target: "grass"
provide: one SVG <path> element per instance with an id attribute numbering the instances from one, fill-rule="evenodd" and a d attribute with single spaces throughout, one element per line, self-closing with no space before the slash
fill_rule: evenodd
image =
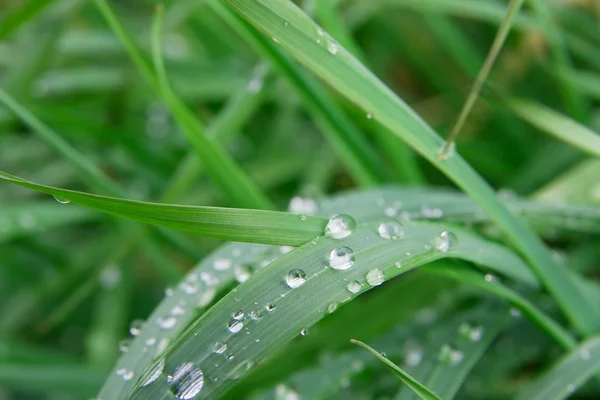
<path id="1" fill-rule="evenodd" d="M 600 301 L 599 266 L 600 188 L 597 181 L 600 127 L 594 115 L 600 84 L 596 11 L 589 4 L 476 0 L 315 0 L 311 2 L 223 0 L 200 2 L 28 1 L 0 5 L 0 362 L 0 386 L 6 399 L 179 399 L 462 398 L 556 399 L 598 396 Z"/>

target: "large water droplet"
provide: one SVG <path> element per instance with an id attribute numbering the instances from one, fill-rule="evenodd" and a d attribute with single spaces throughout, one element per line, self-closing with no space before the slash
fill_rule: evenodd
<path id="1" fill-rule="evenodd" d="M 433 246 L 439 251 L 443 252 L 447 252 L 456 244 L 457 240 L 455 235 L 451 232 L 447 231 L 442 231 L 434 240 Z"/>
<path id="2" fill-rule="evenodd" d="M 366 276 L 367 283 L 372 286 L 376 286 L 380 285 L 384 282 L 385 278 L 383 272 L 378 268 L 374 268 L 369 271 Z"/>
<path id="3" fill-rule="evenodd" d="M 223 354 L 227 349 L 227 344 L 219 342 L 216 342 L 213 348 L 214 353 L 219 354 Z"/>
<path id="4" fill-rule="evenodd" d="M 440 361 L 452 366 L 457 365 L 461 362 L 465 355 L 459 350 L 453 349 L 450 345 L 446 344 L 441 347 L 438 357 Z"/>
<path id="5" fill-rule="evenodd" d="M 70 200 L 61 197 L 55 196 L 53 196 L 56 201 L 62 204 L 69 204 L 70 202 Z"/>
<path id="6" fill-rule="evenodd" d="M 358 281 L 353 281 L 349 283 L 348 282 L 347 289 L 348 291 L 354 294 L 359 292 L 362 286 Z"/>
<path id="7" fill-rule="evenodd" d="M 232 333 L 238 333 L 244 326 L 243 322 L 235 319 L 233 319 L 229 322 L 228 327 L 229 331 Z"/>
<path id="8" fill-rule="evenodd" d="M 395 221 L 389 221 L 380 224 L 378 228 L 378 233 L 381 238 L 386 239 L 397 239 L 401 238 L 404 234 L 401 224 Z"/>
<path id="9" fill-rule="evenodd" d="M 132 321 L 130 327 L 129 331 L 132 336 L 138 336 L 142 331 L 143 327 L 145 323 L 143 320 L 137 319 Z"/>
<path id="10" fill-rule="evenodd" d="M 329 264 L 331 268 L 338 270 L 345 270 L 350 268 L 354 263 L 355 258 L 354 255 L 353 250 L 346 246 L 342 246 L 334 249 L 330 252 L 329 259 Z"/>
<path id="11" fill-rule="evenodd" d="M 152 383 L 163 373 L 165 365 L 165 358 L 161 358 L 155 362 L 152 366 L 147 375 L 146 379 L 142 382 L 141 386 L 143 387 L 147 386 Z"/>
<path id="12" fill-rule="evenodd" d="M 339 214 L 330 218 L 326 226 L 325 235 L 331 237 L 335 239 L 340 239 L 348 237 L 352 234 L 356 227 L 356 223 L 354 219 L 350 216 L 346 214 Z"/>
<path id="13" fill-rule="evenodd" d="M 306 274 L 303 270 L 299 269 L 292 269 L 288 274 L 285 279 L 288 286 L 293 289 L 298 287 L 305 283 L 306 279 Z"/>
<path id="14" fill-rule="evenodd" d="M 173 375 L 168 377 L 167 382 L 170 384 L 171 390 L 176 399 L 185 400 L 192 399 L 199 394 L 204 384 L 204 375 L 201 369 L 197 368 L 190 362 L 186 362 L 177 367 Z"/>

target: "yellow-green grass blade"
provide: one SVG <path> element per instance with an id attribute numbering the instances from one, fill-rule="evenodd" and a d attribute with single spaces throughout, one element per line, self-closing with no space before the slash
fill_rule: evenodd
<path id="1" fill-rule="evenodd" d="M 374 349 L 364 343 L 352 338 L 351 342 L 358 345 L 368 351 L 383 363 L 407 386 L 411 389 L 413 393 L 423 400 L 439 400 L 440 398 L 434 393 L 410 375 Z"/>
<path id="2" fill-rule="evenodd" d="M 540 240 L 504 207 L 484 180 L 457 154 L 440 163 L 436 159 L 444 142 L 426 123 L 387 87 L 328 35 L 321 38 L 321 44 L 316 41 L 321 37 L 318 26 L 291 2 L 283 0 L 265 2 L 247 2 L 239 0 L 225 0 L 227 4 L 245 19 L 262 31 L 322 78 L 405 141 L 418 152 L 434 164 L 477 202 L 503 230 L 518 249 L 523 253 L 542 282 L 557 300 L 565 314 L 581 333 L 590 334 L 599 329 L 598 320 L 589 315 L 598 315 L 599 311 L 577 289 L 575 285 L 551 256 Z"/>

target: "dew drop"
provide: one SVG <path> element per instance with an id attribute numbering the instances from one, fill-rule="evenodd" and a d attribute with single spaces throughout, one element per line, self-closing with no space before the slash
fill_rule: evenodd
<path id="1" fill-rule="evenodd" d="M 175 305 L 171 310 L 170 314 L 173 316 L 185 315 L 185 310 L 179 305 Z"/>
<path id="2" fill-rule="evenodd" d="M 229 322 L 228 327 L 229 331 L 234 334 L 240 332 L 244 326 L 243 322 L 235 319 L 233 319 Z"/>
<path id="3" fill-rule="evenodd" d="M 434 240 L 433 245 L 435 249 L 441 252 L 447 252 L 455 245 L 457 240 L 455 235 L 451 232 L 447 231 L 442 231 L 444 232 L 439 233 Z"/>
<path id="4" fill-rule="evenodd" d="M 231 267 L 232 263 L 233 262 L 229 259 L 225 258 L 219 258 L 214 260 L 213 266 L 215 270 L 219 271 L 223 271 L 227 270 Z"/>
<path id="5" fill-rule="evenodd" d="M 421 362 L 423 358 L 423 353 L 422 349 L 418 348 L 414 347 L 416 348 L 411 348 L 405 352 L 404 361 L 408 366 L 414 367 L 418 366 Z"/>
<path id="6" fill-rule="evenodd" d="M 373 117 L 374 116 L 370 113 L 367 113 L 367 119 L 372 119 Z"/>
<path id="7" fill-rule="evenodd" d="M 521 311 L 519 309 L 512 307 L 511 307 L 509 312 L 511 316 L 511 317 L 516 318 L 520 318 L 521 316 Z"/>
<path id="8" fill-rule="evenodd" d="M 61 204 L 69 204 L 70 202 L 70 200 L 56 196 L 53 196 L 55 200 Z"/>
<path id="9" fill-rule="evenodd" d="M 380 224 L 378 228 L 378 233 L 381 238 L 386 239 L 398 239 L 403 237 L 404 233 L 401 224 L 395 221 L 385 222 Z"/>
<path id="10" fill-rule="evenodd" d="M 362 285 L 357 281 L 353 281 L 349 283 L 348 282 L 347 289 L 349 292 L 354 294 L 359 292 L 361 289 Z"/>
<path id="11" fill-rule="evenodd" d="M 234 367 L 229 376 L 230 379 L 235 380 L 239 379 L 247 373 L 254 364 L 251 360 L 245 360 L 241 362 L 235 367 Z"/>
<path id="12" fill-rule="evenodd" d="M 245 315 L 244 312 L 240 311 L 237 312 L 232 315 L 232 316 L 234 320 L 241 320 L 244 316 Z"/>
<path id="13" fill-rule="evenodd" d="M 288 286 L 293 289 L 298 287 L 304 284 L 306 280 L 306 274 L 303 270 L 299 269 L 292 269 L 287 275 L 285 279 Z"/>
<path id="14" fill-rule="evenodd" d="M 131 380 L 134 376 L 134 374 L 133 370 L 129 370 L 125 368 L 118 368 L 116 372 L 117 375 L 122 377 L 123 380 L 127 381 Z"/>
<path id="15" fill-rule="evenodd" d="M 206 289 L 206 290 L 201 292 L 198 296 L 198 301 L 197 303 L 198 307 L 204 307 L 208 305 L 214 298 L 216 294 L 216 293 L 215 289 L 211 288 Z"/>
<path id="16" fill-rule="evenodd" d="M 279 39 L 274 36 L 272 36 L 272 41 L 277 44 L 280 44 L 281 43 Z"/>
<path id="17" fill-rule="evenodd" d="M 124 339 L 119 342 L 118 346 L 121 353 L 126 353 L 129 349 L 131 345 L 131 339 Z"/>
<path id="18" fill-rule="evenodd" d="M 137 319 L 132 321 L 130 326 L 129 331 L 132 336 L 138 336 L 142 331 L 143 327 L 145 323 L 143 320 Z"/>
<path id="19" fill-rule="evenodd" d="M 348 237 L 352 234 L 356 227 L 356 223 L 354 219 L 350 216 L 346 214 L 338 214 L 332 217 L 331 217 L 326 226 L 325 235 L 331 237 L 335 239 L 340 239 Z"/>
<path id="20" fill-rule="evenodd" d="M 297 196 L 292 198 L 288 206 L 288 211 L 296 214 L 315 215 L 318 211 L 318 206 L 315 200 L 308 198 Z"/>
<path id="21" fill-rule="evenodd" d="M 265 307 L 268 312 L 273 312 L 275 309 L 275 305 L 271 303 L 270 303 L 265 306 Z"/>
<path id="22" fill-rule="evenodd" d="M 204 383 L 204 375 L 201 369 L 197 368 L 190 362 L 186 362 L 177 367 L 173 375 L 168 377 L 167 380 L 176 399 L 185 400 L 192 399 L 198 395 L 203 387 Z"/>
<path id="23" fill-rule="evenodd" d="M 284 384 L 278 384 L 275 389 L 275 400 L 300 400 L 300 395 L 294 390 Z"/>
<path id="24" fill-rule="evenodd" d="M 374 268 L 369 271 L 366 276 L 367 283 L 372 286 L 376 286 L 381 285 L 384 281 L 385 280 L 383 272 L 378 268 Z"/>
<path id="25" fill-rule="evenodd" d="M 254 320 L 260 320 L 262 317 L 262 312 L 259 310 L 254 310 L 249 313 L 250 318 Z"/>
<path id="26" fill-rule="evenodd" d="M 484 329 L 480 326 L 472 326 L 467 323 L 462 323 L 459 327 L 459 334 L 464 337 L 473 342 L 479 342 L 483 336 Z"/>
<path id="27" fill-rule="evenodd" d="M 485 274 L 484 279 L 486 281 L 492 283 L 500 283 L 500 279 L 494 275 L 492 274 Z"/>
<path id="28" fill-rule="evenodd" d="M 146 339 L 145 338 L 144 344 L 148 346 L 152 346 L 156 344 L 156 338 L 154 337 L 150 337 Z"/>
<path id="29" fill-rule="evenodd" d="M 279 250 L 282 255 L 286 254 L 294 250 L 294 247 L 290 246 L 280 246 Z"/>
<path id="30" fill-rule="evenodd" d="M 289 26 L 289 23 L 286 19 L 285 21 L 284 19 L 283 24 L 285 27 Z"/>
<path id="31" fill-rule="evenodd" d="M 247 85 L 247 89 L 249 93 L 257 93 L 261 91 L 263 87 L 263 83 L 262 79 L 258 78 L 253 78 L 248 81 Z"/>
<path id="32" fill-rule="evenodd" d="M 301 335 L 304 336 L 308 335 L 308 329 L 306 328 L 302 328 L 300 332 Z"/>
<path id="33" fill-rule="evenodd" d="M 354 255 L 353 250 L 346 246 L 342 246 L 334 249 L 330 252 L 329 259 L 329 266 L 334 269 L 339 270 L 345 270 L 350 268 L 354 263 L 355 259 Z"/>
<path id="34" fill-rule="evenodd" d="M 440 350 L 438 359 L 442 362 L 446 363 L 446 364 L 454 366 L 459 364 L 463 360 L 464 354 L 459 350 L 454 349 L 449 345 L 445 343 Z"/>
<path id="35" fill-rule="evenodd" d="M 217 354 L 223 354 L 227 349 L 227 344 L 219 342 L 216 342 L 213 348 L 214 353 Z"/>
<path id="36" fill-rule="evenodd" d="M 399 269 L 402 268 L 402 263 L 400 261 L 396 261 L 394 264 L 395 267 Z"/>
<path id="37" fill-rule="evenodd" d="M 338 306 L 338 303 L 332 303 L 328 305 L 327 311 L 328 313 L 332 313 L 336 311 Z"/>
<path id="38" fill-rule="evenodd" d="M 338 53 L 339 49 L 339 48 L 338 44 L 334 41 L 330 39 L 327 44 L 327 50 L 328 50 L 330 54 L 335 55 Z"/>
<path id="39" fill-rule="evenodd" d="M 582 360 L 590 360 L 591 356 L 590 350 L 586 348 L 579 350 L 579 355 Z"/>
<path id="40" fill-rule="evenodd" d="M 163 373 L 165 365 L 165 360 L 166 359 L 162 358 L 160 359 L 154 363 L 149 372 L 146 379 L 142 382 L 141 386 L 143 387 L 147 386 L 152 383 Z"/>
<path id="41" fill-rule="evenodd" d="M 245 265 L 237 265 L 234 269 L 234 275 L 236 280 L 240 283 L 242 283 L 249 279 L 251 275 L 251 271 L 249 267 Z"/>
<path id="42" fill-rule="evenodd" d="M 317 32 L 319 36 L 323 36 L 324 35 L 324 31 L 323 29 L 319 27 L 318 29 L 317 27 Z"/>

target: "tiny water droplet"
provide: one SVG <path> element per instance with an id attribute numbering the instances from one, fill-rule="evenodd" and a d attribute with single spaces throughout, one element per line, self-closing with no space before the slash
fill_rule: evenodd
<path id="1" fill-rule="evenodd" d="M 163 373 L 165 365 L 165 358 L 161 358 L 155 362 L 151 368 L 148 374 L 146 379 L 142 382 L 141 386 L 143 387 L 147 386 L 152 383 Z"/>
<path id="2" fill-rule="evenodd" d="M 486 281 L 492 283 L 500 283 L 500 279 L 496 276 L 488 273 L 489 274 L 485 274 L 484 279 Z"/>
<path id="3" fill-rule="evenodd" d="M 325 32 L 324 31 L 322 28 L 318 27 L 317 30 L 317 32 L 319 36 L 323 36 Z"/>
<path id="4" fill-rule="evenodd" d="M 254 364 L 251 360 L 245 360 L 241 362 L 235 367 L 233 369 L 229 375 L 229 378 L 233 380 L 237 380 L 239 379 L 247 373 Z"/>
<path id="5" fill-rule="evenodd" d="M 332 303 L 328 305 L 327 311 L 328 313 L 332 313 L 336 311 L 338 306 L 338 303 Z"/>
<path id="6" fill-rule="evenodd" d="M 457 365 L 461 362 L 465 355 L 459 350 L 454 349 L 449 345 L 445 343 L 440 350 L 438 359 L 442 362 L 453 366 Z"/>
<path id="7" fill-rule="evenodd" d="M 251 271 L 249 267 L 245 265 L 238 265 L 234 267 L 234 275 L 236 280 L 240 283 L 242 283 L 249 279 L 251 275 Z"/>
<path id="8" fill-rule="evenodd" d="M 289 26 L 289 23 L 286 19 L 285 21 L 284 19 L 283 24 L 285 27 Z"/>
<path id="9" fill-rule="evenodd" d="M 304 336 L 308 335 L 308 329 L 306 328 L 302 328 L 300 332 L 301 335 Z"/>
<path id="10" fill-rule="evenodd" d="M 521 316 L 521 311 L 519 309 L 512 307 L 511 307 L 509 312 L 510 312 L 511 317 L 516 318 L 520 318 Z"/>
<path id="11" fill-rule="evenodd" d="M 315 215 L 318 211 L 318 206 L 315 200 L 308 198 L 298 196 L 294 196 L 291 200 L 288 206 L 288 211 L 296 214 Z"/>
<path id="12" fill-rule="evenodd" d="M 400 269 L 401 267 L 402 269 L 402 263 L 400 261 L 396 261 L 394 264 L 395 267 Z"/>
<path id="13" fill-rule="evenodd" d="M 457 241 L 456 236 L 452 232 L 446 231 L 442 231 L 434 240 L 433 245 L 435 249 L 441 252 L 447 252 L 455 245 Z"/>
<path id="14" fill-rule="evenodd" d="M 335 55 L 338 53 L 339 49 L 339 47 L 337 43 L 331 39 L 330 39 L 327 44 L 327 50 L 328 50 L 330 54 Z"/>
<path id="15" fill-rule="evenodd" d="M 131 345 L 131 339 L 124 339 L 120 341 L 118 346 L 121 353 L 126 353 L 129 349 Z"/>
<path id="16" fill-rule="evenodd" d="M 227 344 L 219 342 L 218 342 L 213 346 L 213 350 L 215 354 L 223 354 L 227 349 Z"/>
<path id="17" fill-rule="evenodd" d="M 175 305 L 171 310 L 170 314 L 173 316 L 185 315 L 185 310 L 179 305 Z"/>
<path id="18" fill-rule="evenodd" d="M 277 44 L 280 44 L 281 43 L 279 39 L 274 36 L 272 36 L 272 41 Z"/>
<path id="19" fill-rule="evenodd" d="M 134 372 L 135 371 L 124 368 L 118 368 L 116 372 L 117 375 L 122 377 L 123 380 L 127 381 L 131 380 L 134 376 Z"/>
<path id="20" fill-rule="evenodd" d="M 136 319 L 132 321 L 130 326 L 129 331 L 132 336 L 137 336 L 141 333 L 145 323 L 145 321 L 138 319 Z"/>
<path id="21" fill-rule="evenodd" d="M 244 326 L 243 322 L 235 319 L 233 319 L 229 322 L 228 327 L 229 331 L 234 334 L 240 332 Z"/>
<path id="22" fill-rule="evenodd" d="M 342 246 L 334 249 L 330 252 L 329 259 L 329 266 L 334 269 L 339 270 L 345 270 L 350 268 L 354 263 L 355 259 L 353 250 L 346 246 Z"/>
<path id="23" fill-rule="evenodd" d="M 250 318 L 254 320 L 260 320 L 262 317 L 262 312 L 259 310 L 254 310 L 249 313 Z"/>
<path id="24" fill-rule="evenodd" d="M 233 319 L 237 320 L 241 320 L 244 316 L 245 315 L 244 312 L 240 311 L 238 311 L 232 315 Z"/>
<path id="25" fill-rule="evenodd" d="M 373 117 L 374 116 L 370 113 L 367 113 L 367 119 L 372 119 Z"/>
<path id="26" fill-rule="evenodd" d="M 214 269 L 218 271 L 223 271 L 227 270 L 231 267 L 232 263 L 233 262 L 229 259 L 225 258 L 219 258 L 214 260 L 213 265 Z"/>
<path id="27" fill-rule="evenodd" d="M 483 327 L 479 326 L 472 326 L 467 323 L 462 323 L 459 327 L 459 331 L 460 335 L 464 337 L 473 342 L 479 342 L 483 336 Z"/>
<path id="28" fill-rule="evenodd" d="M 173 328 L 176 324 L 177 323 L 177 319 L 175 317 L 171 316 L 170 317 L 164 318 L 159 318 L 157 319 L 157 323 L 160 328 L 164 330 L 168 330 Z"/>
<path id="29" fill-rule="evenodd" d="M 273 312 L 275 309 L 275 305 L 271 303 L 270 303 L 265 306 L 265 307 L 268 312 Z"/>
<path id="30" fill-rule="evenodd" d="M 55 196 L 53 196 L 56 201 L 62 204 L 69 204 L 70 202 L 70 200 L 61 197 Z"/>
<path id="31" fill-rule="evenodd" d="M 369 271 L 366 276 L 367 283 L 372 286 L 376 286 L 380 285 L 384 282 L 385 278 L 383 272 L 378 268 L 374 268 Z"/>
<path id="32" fill-rule="evenodd" d="M 356 227 L 356 223 L 354 219 L 350 216 L 346 214 L 338 214 L 332 217 L 331 217 L 326 226 L 325 235 L 331 237 L 335 239 L 340 239 L 348 237 L 352 234 Z"/>
<path id="33" fill-rule="evenodd" d="M 353 281 L 349 283 L 348 282 L 347 289 L 348 291 L 354 294 L 359 292 L 361 289 L 362 285 L 357 281 Z"/>
<path id="34" fill-rule="evenodd" d="M 402 228 L 401 224 L 395 221 L 389 221 L 380 224 L 378 228 L 378 233 L 381 238 L 386 239 L 398 239 L 404 236 L 404 231 Z"/>
<path id="35" fill-rule="evenodd" d="M 590 349 L 584 348 L 579 351 L 579 355 L 582 360 L 586 360 L 586 361 L 591 359 L 591 354 L 589 350 Z"/>
<path id="36" fill-rule="evenodd" d="M 280 250 L 281 255 L 286 254 L 294 250 L 294 247 L 290 246 L 280 246 L 279 250 Z"/>
<path id="37" fill-rule="evenodd" d="M 299 269 L 292 269 L 288 274 L 285 279 L 288 286 L 293 289 L 298 287 L 304 284 L 306 280 L 306 274 L 303 270 Z"/>

